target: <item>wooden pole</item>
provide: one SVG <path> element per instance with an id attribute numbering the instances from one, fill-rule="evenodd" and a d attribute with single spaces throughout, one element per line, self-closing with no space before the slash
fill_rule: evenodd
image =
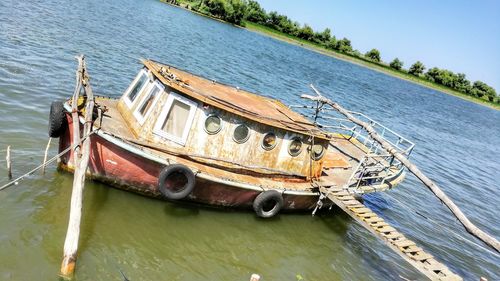
<path id="1" fill-rule="evenodd" d="M 72 196 L 71 198 L 70 215 L 67 233 L 64 246 L 64 255 L 60 271 L 60 275 L 65 278 L 73 278 L 76 263 L 79 237 L 80 231 L 80 225 L 83 201 L 83 195 L 85 176 L 90 156 L 90 151 L 91 137 L 85 137 L 82 145 L 76 146 L 73 154 L 75 167 Z M 93 94 L 87 76 L 85 67 L 84 56 L 78 57 L 79 63 L 79 70 L 76 75 L 81 76 L 77 78 L 77 87 L 73 96 L 72 105 L 73 130 L 74 134 L 73 144 L 82 143 L 79 135 L 80 125 L 78 111 L 78 102 L 79 94 L 82 84 L 84 87 L 85 93 L 87 96 L 85 121 L 83 131 L 83 136 L 89 136 L 92 125 L 92 115 L 94 104 Z"/>
<path id="2" fill-rule="evenodd" d="M 50 146 L 52 138 L 50 136 L 46 147 L 46 148 L 44 156 L 43 164 L 42 169 L 42 175 L 45 175 L 45 165 L 47 161 L 48 153 Z"/>
<path id="3" fill-rule="evenodd" d="M 318 96 L 302 95 L 303 98 L 321 102 L 329 105 L 342 114 L 352 122 L 358 125 L 368 132 L 371 138 L 378 142 L 381 146 L 383 148 L 397 159 L 439 198 L 438 199 L 448 207 L 452 213 L 461 223 L 469 233 L 473 235 L 498 252 L 500 252 L 500 244 L 496 239 L 480 229 L 473 224 L 444 192 L 430 179 L 419 170 L 417 166 L 411 163 L 408 159 L 376 132 L 374 128 L 369 124 L 360 120 L 338 104 L 324 97 L 311 84 L 311 86 Z"/>
<path id="4" fill-rule="evenodd" d="M 11 180 L 13 176 L 12 175 L 11 155 L 10 148 L 11 150 L 11 148 L 10 144 L 8 147 L 7 145 L 6 158 L 6 163 L 7 167 L 8 179 Z"/>

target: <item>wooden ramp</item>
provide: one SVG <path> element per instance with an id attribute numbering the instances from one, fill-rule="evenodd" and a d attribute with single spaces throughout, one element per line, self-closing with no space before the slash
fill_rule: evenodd
<path id="1" fill-rule="evenodd" d="M 348 214 L 365 228 L 375 235 L 383 240 L 387 246 L 397 253 L 418 270 L 432 280 L 462 280 L 462 278 L 452 272 L 443 264 L 439 262 L 431 255 L 427 253 L 415 243 L 407 238 L 359 201 L 350 193 L 344 189 L 335 187 L 327 188 L 322 186 L 319 191 L 335 204 Z"/>

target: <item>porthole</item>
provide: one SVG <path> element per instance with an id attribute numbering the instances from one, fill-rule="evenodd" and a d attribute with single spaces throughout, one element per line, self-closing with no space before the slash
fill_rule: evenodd
<path id="1" fill-rule="evenodd" d="M 289 154 L 294 157 L 299 155 L 301 153 L 302 147 L 302 142 L 300 138 L 298 137 L 296 137 L 292 139 L 289 145 L 288 150 Z"/>
<path id="2" fill-rule="evenodd" d="M 311 155 L 312 159 L 317 161 L 321 159 L 325 153 L 325 149 L 323 145 L 319 144 L 314 144 L 311 149 Z"/>
<path id="3" fill-rule="evenodd" d="M 265 134 L 262 141 L 262 147 L 266 150 L 270 150 L 274 148 L 276 146 L 277 142 L 277 138 L 275 134 L 271 132 Z"/>
<path id="4" fill-rule="evenodd" d="M 212 135 L 215 134 L 216 134 L 221 130 L 222 126 L 222 121 L 220 117 L 214 114 L 209 114 L 205 120 L 204 127 L 204 128 L 207 133 Z"/>
<path id="5" fill-rule="evenodd" d="M 249 129 L 246 125 L 242 124 L 240 124 L 235 128 L 233 136 L 233 140 L 238 143 L 242 143 L 246 142 L 249 138 L 250 134 L 250 130 Z"/>

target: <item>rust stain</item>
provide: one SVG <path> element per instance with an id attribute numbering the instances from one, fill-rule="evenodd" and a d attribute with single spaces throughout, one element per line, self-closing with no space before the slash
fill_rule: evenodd
<path id="1" fill-rule="evenodd" d="M 299 114 L 291 110 L 278 101 L 226 85 L 219 83 L 215 83 L 204 78 L 196 76 L 173 67 L 149 60 L 146 60 L 142 62 L 162 83 L 171 87 L 182 93 L 205 103 L 232 113 L 244 118 L 267 125 L 292 131 L 308 135 L 313 135 L 318 138 L 329 139 L 329 136 L 319 130 L 308 120 Z M 165 69 L 175 79 L 166 78 L 165 73 Z M 187 79 L 190 84 L 185 84 Z"/>

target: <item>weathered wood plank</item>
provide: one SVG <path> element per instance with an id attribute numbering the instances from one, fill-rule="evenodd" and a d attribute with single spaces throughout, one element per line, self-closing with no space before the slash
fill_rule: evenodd
<path id="1" fill-rule="evenodd" d="M 429 254 L 422 252 L 419 253 L 415 255 L 408 255 L 413 259 L 419 261 L 420 261 L 428 259 L 433 258 L 433 256 Z"/>
<path id="2" fill-rule="evenodd" d="M 366 218 L 363 220 L 369 223 L 378 222 L 383 222 L 384 220 L 382 218 L 378 217 L 375 217 L 371 218 Z"/>
<path id="3" fill-rule="evenodd" d="M 372 212 L 370 209 L 363 207 L 361 208 L 350 208 L 351 210 L 352 211 L 357 214 L 367 213 Z"/>
<path id="4" fill-rule="evenodd" d="M 406 253 L 415 253 L 423 251 L 423 249 L 415 245 L 407 247 L 402 247 L 400 250 Z"/>
<path id="5" fill-rule="evenodd" d="M 412 241 L 408 239 L 387 223 L 373 212 L 357 214 L 354 210 L 363 208 L 370 209 L 356 200 L 343 201 L 336 197 L 335 194 L 329 193 L 326 197 L 338 206 L 369 231 L 379 237 L 390 248 L 418 270 L 432 280 L 462 280 L 459 276 L 446 269 L 446 266 L 438 262 L 430 255 L 426 253 Z M 325 194 L 326 189 L 320 186 L 320 191 Z M 353 208 L 352 205 L 362 205 L 362 207 Z M 354 201 L 359 203 L 354 203 Z"/>
<path id="6" fill-rule="evenodd" d="M 414 246 L 416 245 L 413 241 L 409 240 L 404 240 L 400 241 L 395 241 L 394 244 L 399 247 L 404 248 L 402 247 Z"/>

